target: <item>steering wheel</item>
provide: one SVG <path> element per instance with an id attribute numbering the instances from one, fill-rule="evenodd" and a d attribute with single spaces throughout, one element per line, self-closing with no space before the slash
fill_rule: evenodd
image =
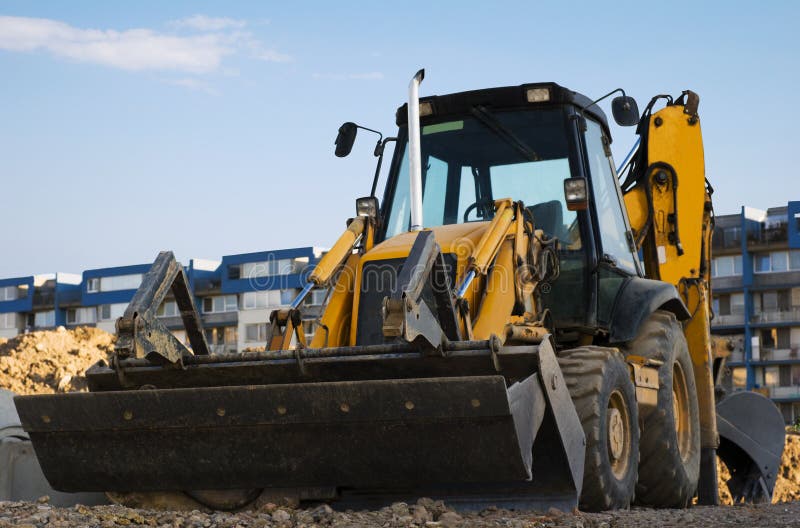
<path id="1" fill-rule="evenodd" d="M 469 222 L 468 217 L 469 213 L 476 209 L 480 208 L 484 208 L 484 213 L 486 207 L 490 202 L 483 200 L 478 200 L 467 207 L 463 215 L 463 222 Z M 489 215 L 484 214 L 485 217 Z"/>

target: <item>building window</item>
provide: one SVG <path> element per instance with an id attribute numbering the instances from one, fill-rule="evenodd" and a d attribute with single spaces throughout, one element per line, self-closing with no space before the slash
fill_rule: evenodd
<path id="1" fill-rule="evenodd" d="M 66 320 L 67 324 L 92 324 L 96 322 L 97 318 L 97 310 L 93 307 L 86 307 L 84 308 L 68 309 L 66 313 Z"/>
<path id="2" fill-rule="evenodd" d="M 100 278 L 88 278 L 87 281 L 87 293 L 96 293 L 100 291 Z"/>
<path id="3" fill-rule="evenodd" d="M 721 316 L 731 315 L 731 300 L 729 295 L 721 295 L 716 297 L 715 298 L 715 313 Z"/>
<path id="4" fill-rule="evenodd" d="M 288 259 L 272 259 L 267 261 L 243 263 L 239 273 L 239 278 L 248 279 L 263 277 L 287 275 L 291 274 L 300 273 L 304 268 L 308 260 L 307 258 L 292 258 Z M 232 273 L 229 268 L 229 278 Z"/>
<path id="5" fill-rule="evenodd" d="M 734 293 L 730 295 L 730 313 L 734 315 L 743 315 L 745 312 L 744 297 L 744 293 Z"/>
<path id="6" fill-rule="evenodd" d="M 769 367 L 764 367 L 763 372 L 764 377 L 762 386 L 766 387 L 774 387 L 779 386 L 779 368 L 776 366 Z"/>
<path id="7" fill-rule="evenodd" d="M 156 315 L 159 317 L 175 317 L 180 315 L 177 305 L 176 301 L 165 301 L 161 304 L 157 310 Z"/>
<path id="8" fill-rule="evenodd" d="M 0 329 L 12 329 L 18 327 L 18 322 L 17 313 L 0 313 Z"/>
<path id="9" fill-rule="evenodd" d="M 780 252 L 771 252 L 771 270 L 777 272 L 784 271 L 788 271 L 788 256 L 787 252 L 784 251 Z"/>
<path id="10" fill-rule="evenodd" d="M 310 293 L 305 299 L 304 304 L 311 306 L 321 306 L 325 301 L 326 296 L 328 291 L 327 289 L 313 289 Z"/>
<path id="11" fill-rule="evenodd" d="M 237 327 L 233 326 L 226 327 L 207 328 L 205 331 L 207 343 L 210 347 L 212 353 L 228 353 L 236 351 L 237 335 Z"/>
<path id="12" fill-rule="evenodd" d="M 770 254 L 755 254 L 754 257 L 755 264 L 754 268 L 756 273 L 770 272 L 771 268 L 770 259 Z"/>
<path id="13" fill-rule="evenodd" d="M 49 310 L 51 311 L 37 312 L 34 315 L 34 326 L 38 328 L 42 328 L 51 327 L 55 326 L 55 310 Z"/>
<path id="14" fill-rule="evenodd" d="M 741 227 L 737 226 L 727 227 L 723 229 L 723 234 L 724 242 L 726 247 L 732 247 L 741 243 Z"/>
<path id="15" fill-rule="evenodd" d="M 742 262 L 741 255 L 730 256 L 716 257 L 712 259 L 712 276 L 717 277 L 738 276 L 742 274 Z"/>
<path id="16" fill-rule="evenodd" d="M 97 314 L 98 321 L 111 321 L 122 317 L 127 307 L 127 303 L 116 303 L 112 304 L 108 304 L 97 306 Z"/>
<path id="17" fill-rule="evenodd" d="M 140 286 L 142 279 L 142 274 L 130 274 L 126 275 L 122 275 L 105 277 L 100 277 L 100 286 L 99 291 L 103 292 L 125 290 L 135 290 Z"/>
<path id="18" fill-rule="evenodd" d="M 237 295 L 225 295 L 223 296 L 205 297 L 203 300 L 203 313 L 219 313 L 237 311 L 238 307 L 237 299 Z"/>
<path id="19" fill-rule="evenodd" d="M 0 301 L 9 301 L 18 299 L 18 286 L 8 286 L 0 288 Z"/>
<path id="20" fill-rule="evenodd" d="M 774 349 L 775 347 L 777 334 L 776 329 L 761 329 L 761 347 L 765 349 Z"/>
<path id="21" fill-rule="evenodd" d="M 790 328 L 777 328 L 775 332 L 776 347 L 779 349 L 791 349 L 790 338 Z"/>
<path id="22" fill-rule="evenodd" d="M 732 384 L 734 388 L 740 388 L 742 389 L 746 387 L 746 369 L 743 367 L 737 367 L 732 369 Z"/>
<path id="23" fill-rule="evenodd" d="M 292 303 L 297 295 L 299 293 L 297 289 L 284 289 L 280 291 L 280 299 L 281 305 L 288 305 Z"/>
<path id="24" fill-rule="evenodd" d="M 251 324 L 245 325 L 245 341 L 250 343 L 261 342 L 265 342 L 267 339 L 267 323 L 260 323 L 258 324 Z"/>
<path id="25" fill-rule="evenodd" d="M 791 250 L 789 253 L 789 268 L 792 270 L 800 270 L 800 250 Z"/>
<path id="26" fill-rule="evenodd" d="M 791 251 L 779 251 L 768 253 L 761 253 L 754 255 L 755 272 L 759 273 L 776 272 L 781 272 L 800 269 L 800 250 L 793 250 Z"/>
<path id="27" fill-rule="evenodd" d="M 242 308 L 246 310 L 255 309 L 264 309 L 269 306 L 268 299 L 268 291 L 256 291 L 254 292 L 245 292 L 242 296 Z"/>

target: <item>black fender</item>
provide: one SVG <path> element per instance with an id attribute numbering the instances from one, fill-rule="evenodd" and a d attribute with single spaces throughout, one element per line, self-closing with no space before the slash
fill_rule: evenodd
<path id="1" fill-rule="evenodd" d="M 637 277 L 631 277 L 624 282 L 618 291 L 612 309 L 609 328 L 609 343 L 624 343 L 632 340 L 638 335 L 639 329 L 644 322 L 655 310 L 662 309 L 673 313 L 680 322 L 689 319 L 691 315 L 674 286 L 665 282 Z"/>

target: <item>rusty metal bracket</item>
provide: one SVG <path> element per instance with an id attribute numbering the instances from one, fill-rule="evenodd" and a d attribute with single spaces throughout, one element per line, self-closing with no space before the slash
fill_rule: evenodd
<path id="1" fill-rule="evenodd" d="M 274 310 L 270 315 L 269 332 L 270 335 L 267 349 L 272 351 L 281 350 L 288 350 L 292 349 L 292 338 L 295 337 L 294 356 L 296 361 L 301 375 L 305 376 L 306 372 L 302 354 L 302 351 L 307 348 L 307 344 L 302 324 L 302 315 L 299 309 L 291 309 Z"/>
<path id="2" fill-rule="evenodd" d="M 408 256 L 399 273 L 397 289 L 383 300 L 383 335 L 387 338 L 400 338 L 417 346 L 425 353 L 442 353 L 444 343 L 448 340 L 461 340 L 461 334 L 458 322 L 458 315 L 454 304 L 449 275 L 446 271 L 443 255 L 432 231 L 421 231 L 417 236 Z"/>
<path id="3" fill-rule="evenodd" d="M 155 364 L 166 364 L 182 367 L 182 358 L 187 355 L 208 355 L 209 351 L 198 312 L 183 268 L 177 261 L 171 251 L 160 252 L 150 269 L 145 273 L 142 282 L 122 316 L 116 321 L 117 341 L 115 352 L 117 359 L 144 358 Z M 179 341 L 156 316 L 157 311 L 169 292 L 174 295 L 192 351 Z"/>

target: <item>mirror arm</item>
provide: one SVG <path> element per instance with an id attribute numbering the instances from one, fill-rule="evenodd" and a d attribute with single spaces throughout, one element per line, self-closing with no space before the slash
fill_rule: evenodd
<path id="1" fill-rule="evenodd" d="M 384 150 L 387 143 L 393 141 L 397 141 L 397 137 L 388 137 L 382 140 L 379 140 L 376 146 L 375 150 L 375 154 L 378 158 L 377 164 L 369 197 L 375 197 L 376 190 L 382 164 L 384 154 Z"/>
<path id="2" fill-rule="evenodd" d="M 620 92 L 624 98 L 626 95 L 625 91 L 621 88 L 617 88 L 595 100 L 587 106 L 582 108 L 582 110 L 586 110 L 601 101 L 607 98 L 615 93 Z"/>
<path id="3" fill-rule="evenodd" d="M 365 127 L 355 123 L 353 124 L 357 127 L 356 128 L 372 132 L 376 134 L 378 134 L 379 138 L 378 140 L 378 144 L 379 146 L 381 144 L 383 137 L 382 133 L 376 130 Z M 376 146 L 376 153 L 377 151 L 378 146 Z M 379 154 L 375 153 L 376 157 Z"/>

